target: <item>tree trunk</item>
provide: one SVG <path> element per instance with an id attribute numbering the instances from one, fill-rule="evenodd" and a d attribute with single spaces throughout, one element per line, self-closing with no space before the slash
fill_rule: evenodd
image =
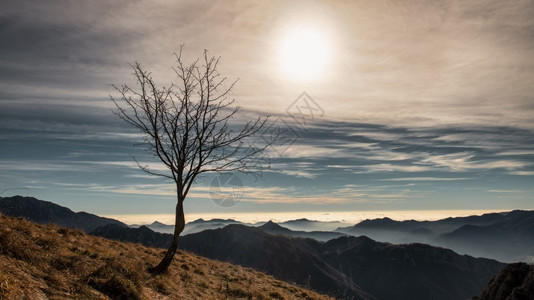
<path id="1" fill-rule="evenodd" d="M 185 226 L 185 222 L 183 206 L 183 200 L 179 199 L 176 207 L 175 226 L 173 238 L 172 242 L 165 255 L 161 262 L 157 266 L 149 268 L 149 272 L 155 274 L 160 274 L 166 272 L 177 250 L 179 242 L 179 237 Z"/>

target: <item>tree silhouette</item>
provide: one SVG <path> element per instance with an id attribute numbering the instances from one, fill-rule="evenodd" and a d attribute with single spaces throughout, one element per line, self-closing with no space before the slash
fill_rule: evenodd
<path id="1" fill-rule="evenodd" d="M 152 78 L 150 73 L 142 69 L 141 65 L 137 62 L 132 66 L 138 89 L 133 89 L 126 85 L 113 86 L 120 96 L 111 98 L 116 107 L 115 114 L 127 123 L 144 134 L 144 141 L 149 151 L 167 167 L 167 172 L 155 172 L 147 166 L 142 166 L 136 161 L 137 165 L 145 172 L 173 180 L 176 186 L 177 198 L 174 235 L 172 242 L 164 257 L 158 265 L 149 269 L 154 274 L 165 272 L 170 264 L 177 249 L 180 235 L 185 225 L 183 204 L 193 184 L 200 174 L 211 172 L 226 172 L 237 171 L 250 173 L 259 172 L 262 168 L 257 159 L 267 146 L 253 147 L 244 142 L 265 126 L 268 117 L 260 117 L 239 125 L 228 123 L 236 117 L 241 108 L 234 106 L 234 100 L 228 97 L 237 80 L 227 84 L 227 80 L 217 72 L 220 57 L 208 57 L 208 53 L 205 49 L 203 57 L 190 64 L 184 64 L 182 57 L 182 46 L 179 53 L 175 53 L 176 65 L 173 69 L 176 75 L 176 81 L 168 87 L 159 87 Z"/>

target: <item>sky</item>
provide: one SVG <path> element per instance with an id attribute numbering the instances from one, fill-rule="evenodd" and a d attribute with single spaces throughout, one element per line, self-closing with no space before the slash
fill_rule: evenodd
<path id="1" fill-rule="evenodd" d="M 240 174 L 209 175 L 198 179 L 185 202 L 186 212 L 196 214 L 311 212 L 433 210 L 493 210 L 534 209 L 534 1 L 233 1 L 3 1 L 0 17 L 0 196 L 24 195 L 58 203 L 74 210 L 109 215 L 132 214 L 163 214 L 173 211 L 176 199 L 173 183 L 142 173 L 133 161 L 132 156 L 156 169 L 161 168 L 140 144 L 144 137 L 113 115 L 110 95 L 117 96 L 111 85 L 134 84 L 130 63 L 139 62 L 162 86 L 173 82 L 174 53 L 184 44 L 184 60 L 192 62 L 207 49 L 210 55 L 221 57 L 219 71 L 231 81 L 238 80 L 231 94 L 242 109 L 236 123 L 260 116 L 270 115 L 270 128 L 283 133 L 283 137 L 264 155 L 273 168 L 256 176 Z M 220 206 L 211 200 L 217 191 L 238 202 Z M 237 184 L 218 190 L 214 180 L 224 181 L 231 177 Z"/>

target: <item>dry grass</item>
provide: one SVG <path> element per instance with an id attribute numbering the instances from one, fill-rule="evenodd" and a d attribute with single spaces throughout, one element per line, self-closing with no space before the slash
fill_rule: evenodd
<path id="1" fill-rule="evenodd" d="M 167 274 L 153 276 L 146 271 L 148 267 L 156 264 L 163 255 L 164 250 L 145 247 L 141 245 L 113 241 L 87 235 L 80 231 L 67 229 L 52 225 L 43 226 L 20 219 L 0 215 L 0 299 L 331 299 L 310 291 L 275 279 L 269 276 L 251 269 L 211 260 L 179 250 Z"/>

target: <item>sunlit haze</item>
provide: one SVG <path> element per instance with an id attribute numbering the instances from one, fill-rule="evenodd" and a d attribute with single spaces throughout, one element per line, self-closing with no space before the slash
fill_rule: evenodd
<path id="1" fill-rule="evenodd" d="M 461 217 L 485 214 L 485 213 L 502 212 L 502 210 L 441 210 L 431 211 L 427 210 L 425 211 L 357 211 L 335 212 L 285 212 L 273 214 L 259 213 L 224 213 L 202 214 L 195 213 L 186 215 L 186 222 L 191 222 L 200 219 L 206 220 L 217 219 L 231 219 L 245 223 L 253 224 L 260 222 L 266 222 L 270 220 L 274 222 L 282 222 L 304 218 L 313 221 L 331 222 L 336 221 L 344 223 L 348 225 L 356 224 L 364 220 L 388 217 L 389 218 L 400 221 L 406 220 L 433 221 L 443 219 L 450 217 Z M 126 215 L 104 215 L 107 217 L 119 220 L 130 225 L 139 225 L 150 224 L 156 221 L 170 225 L 174 224 L 174 214 L 128 214 Z"/>
<path id="2" fill-rule="evenodd" d="M 332 54 L 330 48 L 332 46 L 325 32 L 312 24 L 302 24 L 289 29 L 281 39 L 278 51 L 282 71 L 289 80 L 299 81 L 303 82 L 316 80 L 325 75 L 326 70 Z"/>

